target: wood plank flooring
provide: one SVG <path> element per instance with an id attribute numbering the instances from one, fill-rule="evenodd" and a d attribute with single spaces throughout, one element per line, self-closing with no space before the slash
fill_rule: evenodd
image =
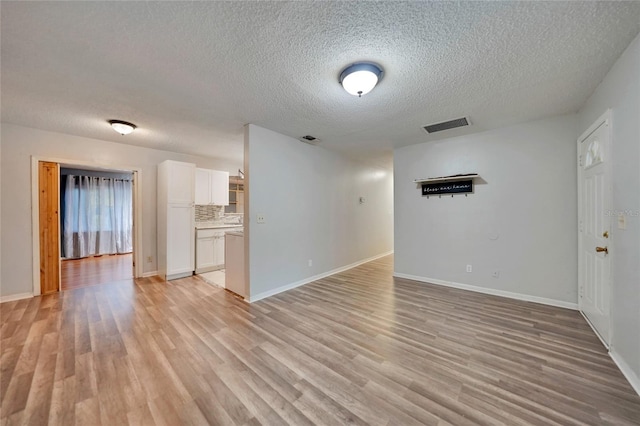
<path id="1" fill-rule="evenodd" d="M 130 254 L 112 255 L 106 255 L 77 259 L 61 260 L 61 288 L 65 290 L 102 284 L 125 280 L 131 280 L 133 277 L 133 261 L 131 252 Z"/>
<path id="2" fill-rule="evenodd" d="M 165 283 L 157 277 L 84 288 L 1 305 L 1 424 L 110 425 L 140 424 L 157 425 L 309 425 L 313 424 L 430 425 L 623 425 L 640 424 L 640 397 L 634 393 L 578 312 L 392 278 L 392 260 L 390 256 L 250 305 L 195 277 Z"/>

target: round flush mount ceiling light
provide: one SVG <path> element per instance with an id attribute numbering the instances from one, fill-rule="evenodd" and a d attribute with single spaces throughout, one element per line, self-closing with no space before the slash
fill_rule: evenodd
<path id="1" fill-rule="evenodd" d="M 347 92 L 352 95 L 360 97 L 365 94 L 369 93 L 376 85 L 382 77 L 383 71 L 379 65 L 367 62 L 359 62 L 351 65 L 344 69 L 340 75 L 339 81 Z"/>
<path id="2" fill-rule="evenodd" d="M 131 123 L 125 121 L 117 120 L 109 120 L 108 122 L 114 130 L 122 135 L 126 135 L 131 133 L 135 130 L 137 126 Z"/>

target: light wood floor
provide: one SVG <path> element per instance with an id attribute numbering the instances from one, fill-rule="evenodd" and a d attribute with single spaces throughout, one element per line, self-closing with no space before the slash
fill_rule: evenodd
<path id="1" fill-rule="evenodd" d="M 1 393 L 1 424 L 119 425 L 134 424 L 308 425 L 312 424 L 433 425 L 507 425 L 640 424 L 640 401 L 578 312 L 391 278 L 392 258 L 388 257 L 250 305 L 195 277 L 165 283 L 156 277 L 73 290 L 53 295 L 2 304 Z"/>
<path id="2" fill-rule="evenodd" d="M 65 290 L 114 282 L 133 278 L 133 273 L 132 254 L 123 254 L 121 255 L 107 255 L 77 259 L 65 260 L 61 261 L 61 289 Z"/>

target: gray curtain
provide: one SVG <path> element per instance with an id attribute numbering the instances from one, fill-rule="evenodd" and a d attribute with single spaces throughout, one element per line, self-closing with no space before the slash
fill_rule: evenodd
<path id="1" fill-rule="evenodd" d="M 64 258 L 79 258 L 93 255 L 130 253 L 132 249 L 132 181 L 125 179 L 68 175 L 64 199 L 63 254 Z"/>

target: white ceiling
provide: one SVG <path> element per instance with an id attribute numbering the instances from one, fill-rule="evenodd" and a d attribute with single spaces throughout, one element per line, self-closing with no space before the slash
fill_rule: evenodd
<path id="1" fill-rule="evenodd" d="M 65 133 L 180 152 L 240 160 L 242 156 L 242 125 L 252 123 L 295 137 L 310 134 L 321 139 L 323 146 L 387 166 L 393 148 L 578 110 L 628 44 L 640 30 L 640 2 L 408 2 L 54 2 L 1 2 L 1 35 L 2 121 Z M 361 59 L 381 63 L 386 73 L 380 85 L 362 99 L 348 95 L 336 81 L 342 68 Z M 427 136 L 420 126 L 468 115 L 474 126 Z M 140 127 L 134 134 L 122 138 L 106 126 L 106 119 L 130 120 Z"/>

